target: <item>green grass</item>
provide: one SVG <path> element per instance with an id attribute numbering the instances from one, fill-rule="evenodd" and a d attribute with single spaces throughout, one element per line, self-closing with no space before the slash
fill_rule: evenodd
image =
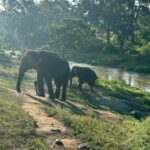
<path id="1" fill-rule="evenodd" d="M 14 86 L 14 81 L 11 81 L 4 79 L 1 78 L 0 81 L 0 148 L 1 150 L 18 149 L 38 150 L 44 150 L 48 149 L 43 139 L 39 137 L 36 137 L 34 133 L 36 128 L 35 125 L 35 121 L 26 113 L 22 110 L 21 105 L 22 102 L 20 97 L 17 96 L 7 89 L 9 86 L 9 88 L 13 88 Z"/>
<path id="2" fill-rule="evenodd" d="M 9 79 L 14 80 L 15 79 L 16 80 L 18 76 L 19 70 L 19 66 L 17 65 L 10 68 L 6 68 L 1 65 L 0 66 L 0 76 L 6 79 L 6 78 Z M 24 80 L 29 81 L 32 79 L 36 76 L 35 73 L 37 71 L 32 70 L 29 70 L 29 71 L 25 73 Z"/>
<path id="3" fill-rule="evenodd" d="M 68 91 L 68 99 L 73 102 L 77 102 L 96 109 L 108 110 L 114 112 L 122 114 L 128 114 L 133 110 L 138 110 L 143 112 L 144 113 L 148 113 L 150 110 L 150 93 L 145 92 L 137 88 L 126 85 L 122 82 L 116 81 L 109 81 L 101 79 L 99 79 L 99 84 L 97 84 L 94 90 L 94 93 L 91 93 L 88 86 L 86 85 L 83 86 L 83 90 L 84 89 L 82 92 L 77 89 L 77 83 L 75 80 L 73 83 L 74 85 L 72 89 Z"/>
<path id="4" fill-rule="evenodd" d="M 72 132 L 78 137 L 84 141 L 89 142 L 89 143 L 93 150 L 95 149 L 100 150 L 98 149 L 106 150 L 110 149 L 111 150 L 122 150 L 120 149 L 128 150 L 132 149 L 133 150 L 146 150 L 150 149 L 150 117 L 143 118 L 142 121 L 138 121 L 129 114 L 133 110 L 138 110 L 145 114 L 149 115 L 150 98 L 150 94 L 141 90 L 140 89 L 128 86 L 121 82 L 113 81 L 99 80 L 99 84 L 96 86 L 94 94 L 90 92 L 86 84 L 83 88 L 83 93 L 76 88 L 77 84 L 74 80 L 74 84 L 73 89 L 68 90 L 68 96 L 66 104 L 62 104 L 58 102 L 49 102 L 51 107 L 45 107 L 50 116 L 55 117 L 61 121 L 67 126 L 72 129 Z M 82 112 L 85 110 L 79 108 L 72 105 L 72 102 L 81 104 L 96 110 L 99 110 L 106 113 L 108 112 L 112 112 L 121 119 L 108 120 L 109 118 L 102 117 L 98 117 Z M 109 101 L 106 100 L 105 97 L 109 98 Z M 98 96 L 100 100 L 96 100 Z M 109 102 L 112 101 L 112 103 Z"/>
<path id="5" fill-rule="evenodd" d="M 97 119 L 87 115 L 83 116 L 74 114 L 71 110 L 69 110 L 63 109 L 58 106 L 57 106 L 53 108 L 49 108 L 48 111 L 50 116 L 53 116 L 62 121 L 66 126 L 70 127 L 75 135 L 83 140 L 87 142 L 89 142 L 90 146 L 93 150 L 96 149 L 108 150 L 108 149 L 112 150 L 116 150 L 125 149 L 125 150 L 130 149 L 138 150 L 143 149 L 149 149 L 150 147 L 150 128 L 149 124 L 150 122 L 150 118 L 148 118 L 142 122 L 137 121 L 131 118 L 126 118 L 121 122 L 112 122 L 106 121 L 102 119 Z"/>
<path id="6" fill-rule="evenodd" d="M 127 54 L 123 54 L 121 55 L 117 52 L 108 53 L 106 52 L 90 52 L 84 51 L 79 53 L 78 51 L 70 51 L 72 52 L 67 52 L 65 55 L 67 59 L 72 61 L 86 63 L 94 65 L 104 66 L 109 67 L 113 67 L 122 69 L 130 71 L 134 71 L 136 72 L 149 74 L 150 73 L 150 69 L 149 62 L 150 61 L 149 57 L 137 56 L 135 56 Z"/>
<path id="7" fill-rule="evenodd" d="M 110 81 L 99 79 L 98 83 L 94 89 L 93 93 L 90 92 L 89 87 L 85 84 L 82 92 L 77 89 L 77 81 L 73 81 L 73 88 L 67 90 L 67 102 L 63 103 L 59 101 L 49 101 L 50 105 L 46 106 L 46 110 L 49 115 L 55 117 L 69 127 L 74 135 L 79 138 L 85 142 L 89 142 L 90 147 L 94 150 L 135 150 L 150 150 L 150 119 L 149 115 L 150 109 L 150 94 L 141 90 L 137 88 L 131 87 L 121 82 L 115 81 Z M 0 125 L 0 149 L 4 150 L 17 148 L 20 149 L 39 150 L 43 150 L 48 149 L 44 139 L 35 135 L 36 124 L 34 120 L 26 113 L 22 110 L 21 105 L 22 103 L 21 98 L 11 93 L 8 88 L 15 89 L 15 82 L 13 78 L 1 78 L 0 81 Z M 134 118 L 129 114 L 133 110 L 138 110 L 147 115 L 147 116 L 140 121 Z M 106 114 L 99 117 L 90 113 L 82 108 L 76 107 L 78 106 L 74 104 L 82 105 L 86 108 L 90 108 L 92 110 L 99 111 Z M 111 113 L 115 114 L 114 119 L 110 119 L 106 116 Z M 29 79 L 25 81 L 25 86 L 29 87 L 28 82 Z M 32 75 L 32 71 L 30 74 Z"/>
<path id="8" fill-rule="evenodd" d="M 100 80 L 100 84 L 99 88 L 103 93 L 105 95 L 109 94 L 109 95 L 117 98 L 122 99 L 126 101 L 126 104 L 131 105 L 135 105 L 135 107 L 138 107 L 134 109 L 140 109 L 142 111 L 150 111 L 150 93 L 146 92 L 143 91 L 143 90 L 133 87 L 126 85 L 122 82 L 116 81 L 112 81 Z"/>

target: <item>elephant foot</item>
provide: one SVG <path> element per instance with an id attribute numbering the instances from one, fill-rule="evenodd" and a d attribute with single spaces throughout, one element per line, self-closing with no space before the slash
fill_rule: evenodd
<path id="1" fill-rule="evenodd" d="M 66 97 L 62 97 L 61 100 L 62 101 L 66 102 L 64 101 L 66 101 Z"/>
<path id="2" fill-rule="evenodd" d="M 79 87 L 78 89 L 82 92 L 82 88 Z"/>
<path id="3" fill-rule="evenodd" d="M 66 99 L 61 99 L 61 101 L 66 102 Z"/>
<path id="4" fill-rule="evenodd" d="M 45 97 L 45 94 L 36 94 L 41 97 Z"/>
<path id="5" fill-rule="evenodd" d="M 18 93 L 21 93 L 21 90 L 17 90 Z"/>
<path id="6" fill-rule="evenodd" d="M 55 94 L 55 98 L 58 99 L 59 99 L 60 94 L 59 96 L 59 94 Z"/>
<path id="7" fill-rule="evenodd" d="M 16 89 L 17 92 L 20 93 L 21 93 L 21 90 L 20 89 Z"/>
<path id="8" fill-rule="evenodd" d="M 54 100 L 55 100 L 55 97 L 53 96 L 48 96 L 49 99 Z"/>

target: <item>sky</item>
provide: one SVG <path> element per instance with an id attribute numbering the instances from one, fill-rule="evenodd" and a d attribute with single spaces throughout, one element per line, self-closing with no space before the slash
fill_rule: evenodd
<path id="1" fill-rule="evenodd" d="M 0 1 L 0 10 L 4 10 L 4 7 L 2 5 L 1 0 Z M 33 0 L 37 3 L 38 3 L 43 0 Z M 73 2 L 73 0 L 68 0 L 69 2 Z"/>
<path id="2" fill-rule="evenodd" d="M 0 0 L 0 10 L 4 10 L 4 6 L 3 8 L 2 3 L 1 1 L 3 0 Z M 33 0 L 37 3 L 38 3 L 42 0 Z M 70 1 L 71 0 L 69 0 L 69 1 Z"/>

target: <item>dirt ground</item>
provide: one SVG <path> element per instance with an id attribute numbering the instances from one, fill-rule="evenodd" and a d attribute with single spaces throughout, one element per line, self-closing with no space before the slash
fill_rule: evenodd
<path id="1" fill-rule="evenodd" d="M 53 117 L 49 117 L 47 113 L 45 112 L 44 107 L 44 102 L 48 101 L 47 100 L 46 98 L 42 98 L 37 96 L 42 101 L 37 101 L 37 100 L 32 98 L 29 96 L 28 95 L 29 93 L 35 95 L 35 92 L 31 91 L 22 94 L 23 100 L 23 104 L 22 106 L 25 111 L 35 119 L 37 128 L 36 129 L 36 133 L 34 133 L 38 136 L 40 136 L 44 137 L 50 149 L 57 149 L 62 150 L 60 149 L 71 150 L 75 150 L 79 149 L 80 145 L 82 144 L 80 140 L 75 138 L 70 132 L 68 128 L 64 126 L 65 125 L 54 118 Z M 60 147 L 59 144 L 54 144 L 58 142 L 56 141 L 60 141 L 63 143 L 63 147 L 60 142 Z"/>
<path id="2" fill-rule="evenodd" d="M 19 94 L 23 100 L 22 107 L 26 113 L 27 112 L 30 116 L 32 116 L 35 121 L 36 129 L 35 135 L 36 133 L 36 135 L 44 138 L 50 150 L 62 150 L 60 149 L 69 150 L 80 150 L 81 148 L 85 143 L 76 138 L 71 134 L 70 129 L 67 128 L 64 124 L 53 117 L 49 116 L 48 115 L 45 110 L 44 108 L 48 103 L 48 98 L 44 97 L 40 97 L 36 96 L 35 91 L 31 89 L 26 89 L 25 92 L 21 93 L 21 95 Z M 75 106 L 75 108 L 81 110 L 86 114 L 90 115 L 97 118 L 103 118 L 101 119 L 112 121 L 119 122 L 123 120 L 120 116 L 115 114 L 111 112 L 105 111 L 101 111 L 88 106 L 85 106 L 77 103 L 71 102 L 69 102 L 69 104 Z M 61 143 L 55 144 L 58 142 L 56 141 L 63 142 Z M 58 145 L 60 144 L 61 146 Z"/>

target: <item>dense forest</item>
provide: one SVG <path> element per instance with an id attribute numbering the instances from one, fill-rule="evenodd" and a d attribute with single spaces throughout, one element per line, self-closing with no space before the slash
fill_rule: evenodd
<path id="1" fill-rule="evenodd" d="M 54 51 L 66 57 L 71 60 L 80 61 L 98 65 L 114 66 L 125 69 L 130 70 L 148 73 L 150 72 L 149 62 L 150 58 L 150 4 L 148 0 L 76 0 L 72 1 L 64 0 L 44 0 L 40 1 L 28 0 L 1 0 L 0 23 L 0 45 L 1 49 L 15 49 L 19 50 L 28 49 L 35 49 L 39 48 Z"/>

